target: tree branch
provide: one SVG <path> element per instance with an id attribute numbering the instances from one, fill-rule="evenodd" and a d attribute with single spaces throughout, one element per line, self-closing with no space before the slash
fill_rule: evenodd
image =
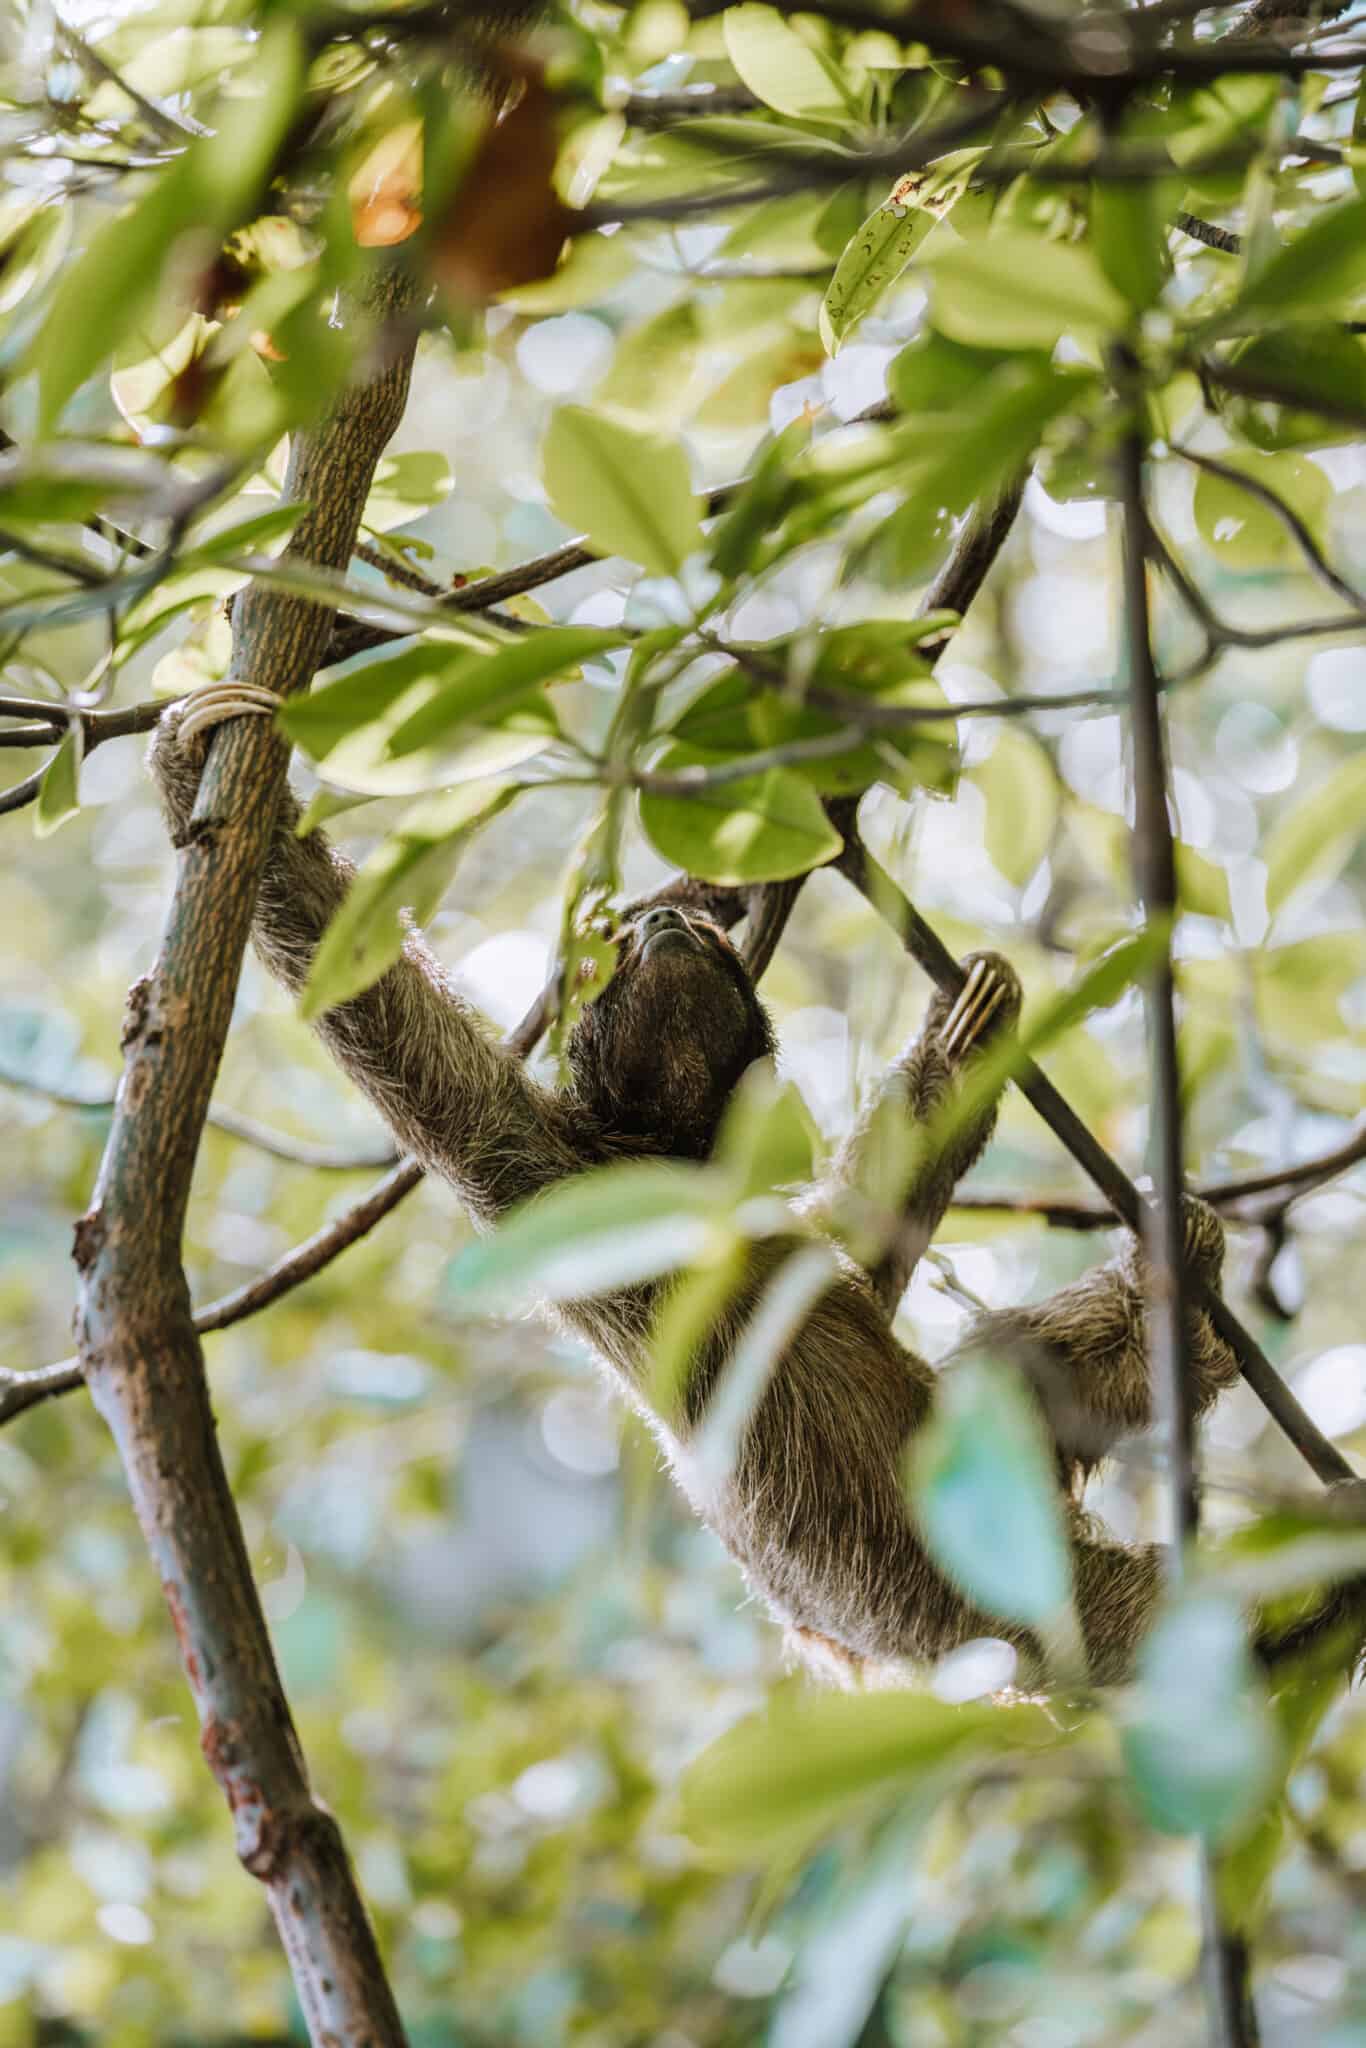
<path id="1" fill-rule="evenodd" d="M 1232 1209 L 1258 1195 L 1271 1194 L 1292 1202 L 1366 1160 L 1366 1120 L 1357 1121 L 1348 1140 L 1330 1150 L 1295 1163 L 1251 1174 L 1204 1182 L 1195 1189 L 1200 1198 L 1214 1207 Z M 1039 1215 L 1052 1226 L 1083 1231 L 1108 1228 L 1119 1220 L 1111 1206 L 1071 1197 L 1008 1191 L 973 1190 L 955 1194 L 953 1209 Z M 1267 1219 L 1260 1213 L 1244 1219 L 1259 1224 Z"/>
<path id="2" fill-rule="evenodd" d="M 401 2048 L 403 2030 L 336 1822 L 310 1790 L 220 1454 L 179 1251 L 190 1180 L 224 1039 L 285 768 L 285 751 L 267 720 L 240 718 L 213 734 L 159 957 L 151 976 L 132 991 L 125 1041 L 126 1073 L 90 1209 L 76 1227 L 78 1345 L 86 1382 L 118 1445 L 136 1511 L 167 1596 L 202 1726 L 201 1746 L 232 1808 L 239 1858 L 266 1887 L 315 2048 L 343 2041 Z M 295 436 L 284 493 L 308 506 L 285 551 L 324 568 L 345 569 L 378 459 L 403 413 L 413 347 L 407 338 L 400 353 L 380 363 L 317 430 Z M 286 695 L 306 688 L 327 648 L 331 610 L 279 588 L 248 585 L 235 609 L 232 676 Z M 380 318 L 408 294 L 397 273 L 388 273 L 373 297 Z"/>
<path id="3" fill-rule="evenodd" d="M 209 1106 L 206 1123 L 264 1153 L 290 1163 L 324 1171 L 372 1170 L 394 1164 L 398 1156 L 393 1147 L 365 1150 L 335 1148 L 278 1133 L 249 1116 L 222 1106 Z M 116 1107 L 117 1096 L 113 1093 L 82 1091 L 48 1083 L 0 1063 L 0 1085 L 40 1096 L 58 1106 L 94 1113 L 109 1113 Z"/>
<path id="4" fill-rule="evenodd" d="M 1188 1273 L 1187 1292 L 1190 1302 L 1205 1314 L 1236 1355 L 1242 1375 L 1287 1438 L 1326 1485 L 1356 1476 L 1346 1458 L 1316 1425 L 1222 1297 Z M 845 850 L 832 863 L 891 925 L 905 948 L 936 984 L 954 996 L 961 990 L 965 978 L 955 958 L 889 874 L 868 851 L 852 827 L 847 828 Z M 1147 1203 L 1033 1059 L 1024 1058 L 1013 1075 L 1025 1097 L 1107 1199 L 1114 1213 L 1131 1229 L 1141 1234 Z"/>
<path id="5" fill-rule="evenodd" d="M 1171 443 L 1172 453 L 1184 461 L 1221 479 L 1265 505 L 1290 533 L 1315 576 L 1361 617 L 1366 617 L 1366 596 L 1331 566 L 1304 520 L 1277 492 L 1260 479 L 1227 463 L 1183 445 Z"/>
<path id="6" fill-rule="evenodd" d="M 1152 650 L 1147 584 L 1148 530 L 1144 484 L 1145 438 L 1138 409 L 1142 389 L 1136 362 L 1126 348 L 1114 350 L 1117 396 L 1127 415 L 1119 446 L 1124 624 L 1134 795 L 1131 847 L 1136 890 L 1146 929 L 1159 943 L 1143 979 L 1150 1076 L 1149 1161 L 1155 1201 L 1146 1216 L 1147 1320 L 1154 1409 L 1166 1448 L 1166 1487 L 1173 1530 L 1166 1554 L 1168 1574 L 1178 1587 L 1184 1582 L 1199 1529 L 1199 1500 L 1188 1352 L 1182 1108 L 1171 941 L 1177 915 L 1175 850 L 1169 811 L 1169 772 L 1159 682 Z M 1207 1841 L 1198 1842 L 1204 1929 L 1202 1960 L 1207 2005 L 1216 2040 L 1226 2048 L 1252 2048 L 1257 2036 L 1249 1985 L 1247 1948 L 1228 1928 L 1220 1906 L 1214 1853 Z"/>

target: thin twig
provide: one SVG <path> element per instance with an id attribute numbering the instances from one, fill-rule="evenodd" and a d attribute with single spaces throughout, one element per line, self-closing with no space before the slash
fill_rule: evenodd
<path id="1" fill-rule="evenodd" d="M 392 1146 L 360 1150 L 331 1147 L 279 1133 L 243 1113 L 215 1104 L 207 1112 L 207 1122 L 220 1131 L 280 1160 L 318 1170 L 335 1172 L 373 1170 L 394 1164 L 398 1155 Z M 0 1085 L 40 1096 L 58 1106 L 96 1114 L 113 1112 L 116 1100 L 113 1091 L 83 1091 L 53 1084 L 0 1063 Z"/>
<path id="2" fill-rule="evenodd" d="M 1182 233 L 1216 251 L 1236 255 L 1241 253 L 1242 240 L 1240 235 L 1187 212 L 1178 212 L 1174 217 L 1174 224 Z"/>
<path id="3" fill-rule="evenodd" d="M 1335 1179 L 1366 1159 L 1366 1120 L 1359 1120 L 1348 1139 L 1330 1150 L 1280 1168 L 1203 1182 L 1193 1192 L 1215 1208 L 1235 1209 L 1258 1195 L 1272 1194 L 1294 1201 Z M 1112 1206 L 1075 1197 L 1002 1190 L 965 1190 L 954 1194 L 953 1209 L 1038 1216 L 1054 1227 L 1085 1231 L 1108 1228 L 1119 1220 Z M 1241 1219 L 1261 1225 L 1269 1219 L 1260 1213 Z"/>
<path id="4" fill-rule="evenodd" d="M 1355 616 L 1297 621 L 1280 627 L 1246 628 L 1236 626 L 1218 614 L 1211 603 L 1149 522 L 1148 527 L 1148 554 L 1168 577 L 1185 607 L 1215 645 L 1260 649 L 1299 639 L 1316 638 L 1360 630 L 1359 621 Z"/>
<path id="5" fill-rule="evenodd" d="M 1366 617 L 1366 597 L 1329 563 L 1305 521 L 1278 493 L 1259 478 L 1218 459 L 1184 445 L 1173 443 L 1171 449 L 1174 455 L 1241 490 L 1266 506 L 1291 534 L 1313 573 L 1359 616 Z"/>

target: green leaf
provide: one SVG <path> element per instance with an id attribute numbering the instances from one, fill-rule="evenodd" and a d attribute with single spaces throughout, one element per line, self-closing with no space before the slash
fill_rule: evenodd
<path id="1" fill-rule="evenodd" d="M 195 139 L 157 178 L 136 206 L 99 227 L 81 259 L 69 268 L 53 296 L 47 318 L 31 347 L 30 362 L 38 370 L 40 393 L 39 435 L 50 432 L 67 402 L 138 321 L 158 288 L 163 268 L 181 235 L 191 229 L 212 243 L 253 209 L 295 112 L 304 77 L 302 44 L 293 24 L 277 15 L 254 49 L 252 71 L 257 91 L 221 99 L 215 133 Z"/>
<path id="2" fill-rule="evenodd" d="M 1237 1605 L 1209 1589 L 1187 1593 L 1159 1619 L 1142 1648 L 1138 1681 L 1123 1738 L 1124 1753 L 1138 1802 L 1149 1820 L 1163 1832 L 1200 1834 L 1215 1843 L 1243 1829 L 1263 1805 L 1276 1773 L 1277 1745 L 1264 1697 L 1255 1685 L 1243 1620 Z"/>
<path id="3" fill-rule="evenodd" d="M 806 444 L 810 434 L 806 421 L 795 420 L 764 444 L 753 462 L 750 475 L 737 494 L 729 510 L 713 530 L 711 549 L 712 565 L 723 578 L 734 578 L 755 565 L 765 536 L 779 525 L 796 491 L 789 470 L 793 458 Z"/>
<path id="4" fill-rule="evenodd" d="M 685 795 L 642 792 L 640 799 L 641 826 L 663 858 L 699 878 L 728 885 L 798 876 L 834 857 L 844 844 L 826 816 L 819 797 L 806 780 L 788 768 L 776 768 L 713 788 L 699 778 L 722 764 L 725 758 L 680 743 L 671 746 L 652 764 L 652 772 L 672 776 L 698 771 L 699 787 Z"/>
<path id="5" fill-rule="evenodd" d="M 502 723 L 495 731 L 473 731 L 460 739 L 458 753 L 444 747 L 439 755 L 418 751 L 394 759 L 389 752 L 390 735 L 438 697 L 447 679 L 461 671 L 469 647 L 428 641 L 389 657 L 360 666 L 302 698 L 290 699 L 280 715 L 286 733 L 316 761 L 326 761 L 329 781 L 366 795 L 415 794 L 428 788 L 503 772 L 541 751 L 556 732 L 555 720 L 542 702 L 528 697 L 526 708 L 500 711 Z"/>
<path id="6" fill-rule="evenodd" d="M 704 340 L 697 304 L 689 298 L 662 310 L 621 336 L 609 372 L 595 393 L 595 402 L 658 425 L 681 421 L 690 410 L 695 376 Z"/>
<path id="7" fill-rule="evenodd" d="M 760 1060 L 748 1069 L 729 1101 L 716 1146 L 716 1159 L 736 1183 L 742 1200 L 803 1186 L 814 1178 L 818 1144 L 814 1124 L 799 1089 L 791 1081 L 780 1078 L 770 1062 Z"/>
<path id="8" fill-rule="evenodd" d="M 611 295 L 635 269 L 635 251 L 629 238 L 620 234 L 610 236 L 592 233 L 577 236 L 568 243 L 566 256 L 550 277 L 532 284 L 520 286 L 499 295 L 499 303 L 511 305 L 518 313 L 540 317 L 597 304 Z"/>
<path id="9" fill-rule="evenodd" d="M 40 838 L 48 837 L 79 809 L 78 781 L 83 748 L 83 730 L 78 720 L 70 725 L 44 773 L 37 797 L 34 818 L 35 835 Z"/>
<path id="10" fill-rule="evenodd" d="M 1017 1751 L 1043 1751 L 1063 1739 L 1047 1714 L 1036 1705 L 948 1705 L 924 1694 L 901 1691 L 842 1694 L 793 1685 L 776 1693 L 766 1709 L 729 1729 L 689 1766 L 681 1785 L 683 1827 L 699 1847 L 725 1860 L 742 1862 L 799 1855 L 821 1836 L 872 1805 L 881 1813 L 889 1801 L 931 1781 L 955 1762 Z"/>
<path id="11" fill-rule="evenodd" d="M 942 514 L 958 515 L 974 501 L 1016 475 L 1032 460 L 1046 426 L 1059 414 L 1090 396 L 1097 382 L 1092 371 L 1037 361 L 1006 361 L 957 412 L 934 413 L 904 425 L 906 454 L 901 473 L 907 493 L 902 508 L 887 521 L 878 541 L 882 556 L 894 577 L 897 566 L 923 559 L 926 541 Z"/>
<path id="12" fill-rule="evenodd" d="M 334 789 L 321 784 L 313 793 L 300 815 L 295 828 L 295 836 L 304 840 L 335 817 L 356 809 L 365 807 L 379 800 L 375 796 Z"/>
<path id="13" fill-rule="evenodd" d="M 927 175 L 923 173 L 898 180 L 888 198 L 865 220 L 840 257 L 820 310 L 820 333 L 828 354 L 834 357 L 844 339 L 903 273 L 913 254 L 934 227 L 937 215 L 918 203 L 917 195 Z"/>
<path id="14" fill-rule="evenodd" d="M 1263 502 L 1225 477 L 1201 470 L 1196 479 L 1193 514 L 1202 539 L 1230 567 L 1255 570 L 1299 557 L 1298 546 L 1283 521 Z M 1333 497 L 1331 482 L 1319 466 L 1295 454 L 1264 455 L 1234 450 L 1220 459 L 1275 492 L 1317 536 L 1327 520 Z"/>
<path id="15" fill-rule="evenodd" d="M 1019 888 L 1027 882 L 1050 847 L 1059 809 L 1059 789 L 1051 761 L 1043 745 L 1016 726 L 1002 726 L 989 757 L 973 769 L 971 778 L 981 790 L 986 806 L 985 836 L 987 853 L 1000 874 Z"/>
<path id="16" fill-rule="evenodd" d="M 971 403 L 987 378 L 1013 359 L 1000 349 L 968 347 L 951 339 L 928 326 L 893 360 L 889 370 L 889 391 L 899 409 L 907 413 L 931 413 L 953 411 Z"/>
<path id="17" fill-rule="evenodd" d="M 739 668 L 728 671 L 703 689 L 672 727 L 676 738 L 715 757 L 735 756 L 821 736 L 833 738 L 856 726 L 864 693 L 893 708 L 943 704 L 945 721 L 938 733 L 928 721 L 886 729 L 860 741 L 855 732 L 845 750 L 795 765 L 795 771 L 824 794 L 856 793 L 880 782 L 919 786 L 950 794 L 956 782 L 957 758 L 951 707 L 907 645 L 908 635 L 900 622 L 871 622 L 866 626 L 825 632 L 812 681 L 836 689 L 848 700 L 849 710 L 813 708 L 796 697 L 757 685 Z M 865 647 L 859 643 L 890 624 L 893 638 Z"/>
<path id="18" fill-rule="evenodd" d="M 1281 1794 L 1246 1832 L 1219 1857 L 1216 1878 L 1222 1920 L 1230 1929 L 1247 1935 L 1255 1930 L 1267 1890 L 1277 1867 L 1292 1813 L 1284 1791 L 1286 1780 L 1302 1762 L 1321 1723 L 1335 1701 L 1341 1682 L 1336 1672 L 1314 1675 L 1303 1674 L 1279 1691 L 1270 1702 L 1279 1737 Z"/>
<path id="19" fill-rule="evenodd" d="M 1287 394 L 1285 399 L 1224 394 L 1220 402 L 1221 415 L 1254 446 L 1267 450 L 1324 445 L 1357 437 L 1357 427 L 1313 410 L 1317 399 L 1329 407 L 1366 415 L 1366 349 L 1359 338 L 1335 323 L 1313 324 L 1306 322 L 1289 329 L 1270 329 L 1253 337 L 1232 351 L 1230 361 L 1240 374 Z"/>
<path id="20" fill-rule="evenodd" d="M 183 571 L 254 552 L 289 534 L 299 522 L 308 507 L 298 502 L 278 505 L 219 529 L 210 536 L 196 541 L 195 546 L 179 557 L 179 568 Z"/>
<path id="21" fill-rule="evenodd" d="M 926 266 L 934 327 L 952 340 L 978 347 L 1052 350 L 1063 334 L 1111 336 L 1126 333 L 1133 317 L 1126 302 L 1103 275 L 1091 250 L 1014 230 L 947 245 Z"/>
<path id="22" fill-rule="evenodd" d="M 447 497 L 454 485 L 448 459 L 436 451 L 412 451 L 381 458 L 365 507 L 362 524 L 373 532 L 385 533 L 414 520 Z"/>
<path id="23" fill-rule="evenodd" d="M 1265 843 L 1267 908 L 1273 916 L 1297 890 L 1313 882 L 1321 886 L 1338 875 L 1366 826 L 1366 755 L 1360 754 L 1343 762 L 1276 822 Z"/>
<path id="24" fill-rule="evenodd" d="M 1227 921 L 1231 918 L 1231 903 L 1227 871 L 1222 865 L 1183 841 L 1177 841 L 1174 847 L 1178 901 L 1182 910 Z"/>
<path id="25" fill-rule="evenodd" d="M 318 946 L 300 1001 L 300 1015 L 311 1020 L 370 987 L 399 957 L 405 933 L 404 912 L 420 925 L 433 914 L 473 833 L 510 803 L 518 785 L 482 783 L 466 785 L 415 808 L 366 860 Z"/>
<path id="26" fill-rule="evenodd" d="M 954 1582 L 993 1615 L 1037 1625 L 1053 1624 L 1065 1613 L 1071 1592 L 1071 1558 L 1062 1516 L 1053 1456 L 1038 1409 L 1015 1370 L 971 1353 L 940 1374 L 932 1418 L 914 1439 L 909 1459 L 915 1513 L 929 1553 Z"/>
<path id="27" fill-rule="evenodd" d="M 1136 310 L 1145 311 L 1159 300 L 1172 268 L 1168 246 L 1166 196 L 1158 182 L 1136 181 L 1129 183 L 1102 179 L 1093 187 L 1090 208 L 1091 233 L 1096 255 L 1106 279 Z"/>
<path id="28" fill-rule="evenodd" d="M 1348 318 L 1366 293 L 1366 199 L 1355 197 L 1335 206 L 1316 208 L 1304 230 L 1245 281 L 1234 313 L 1268 312 L 1281 321 L 1331 312 L 1335 318 Z"/>
<path id="29" fill-rule="evenodd" d="M 842 123 L 858 110 L 837 68 L 791 29 L 776 8 L 751 0 L 728 8 L 722 17 L 726 52 L 742 82 L 766 105 L 795 119 Z"/>
<path id="30" fill-rule="evenodd" d="M 615 629 L 554 625 L 529 634 L 492 653 L 465 652 L 443 672 L 432 695 L 391 730 L 387 749 L 393 759 L 444 742 L 465 726 L 496 723 L 544 683 L 575 670 L 584 659 L 623 646 L 626 635 Z"/>
<path id="31" fill-rule="evenodd" d="M 701 543 L 700 502 L 692 490 L 686 453 L 679 441 L 580 406 L 565 406 L 554 414 L 543 447 L 543 475 L 553 510 L 568 526 L 586 532 L 593 546 L 605 555 L 623 555 L 657 575 L 672 575 Z"/>
<path id="32" fill-rule="evenodd" d="M 704 1258 L 727 1238 L 727 1207 L 721 1185 L 709 1171 L 686 1163 L 651 1160 L 617 1164 L 574 1176 L 514 1211 L 490 1236 L 467 1247 L 451 1265 L 448 1285 L 452 1301 L 469 1313 L 515 1313 L 538 1302 L 582 1301 L 650 1280 Z"/>

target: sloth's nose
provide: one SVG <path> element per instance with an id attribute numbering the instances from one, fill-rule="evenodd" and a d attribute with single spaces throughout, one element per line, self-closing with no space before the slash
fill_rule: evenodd
<path id="1" fill-rule="evenodd" d="M 646 913 L 640 920 L 637 928 L 642 942 L 663 931 L 674 929 L 685 931 L 689 929 L 686 920 L 680 912 L 671 906 L 656 906 Z"/>

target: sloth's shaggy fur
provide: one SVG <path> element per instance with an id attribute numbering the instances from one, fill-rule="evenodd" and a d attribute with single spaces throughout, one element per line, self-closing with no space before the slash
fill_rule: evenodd
<path id="1" fill-rule="evenodd" d="M 681 1486 L 786 1627 L 795 1653 L 819 1672 L 847 1681 L 899 1673 L 983 1634 L 1011 1640 L 1031 1680 L 1047 1674 L 1042 1647 L 1022 1628 L 982 1612 L 928 1558 L 906 1509 L 904 1450 L 931 1411 L 936 1374 L 892 1335 L 891 1319 L 910 1273 L 995 1125 L 996 1101 L 952 1128 L 947 1143 L 919 1145 L 898 1239 L 865 1271 L 844 1255 L 781 1355 L 719 1482 L 695 1447 L 714 1387 L 766 1287 L 801 1235 L 756 1243 L 743 1286 L 692 1357 L 675 1413 L 650 1414 L 644 1384 L 660 1307 L 672 1283 L 655 1283 L 576 1303 L 566 1312 L 655 1430 Z M 380 981 L 319 1020 L 320 1037 L 409 1151 L 451 1184 L 482 1227 L 560 1180 L 622 1155 L 706 1157 L 728 1098 L 748 1064 L 772 1051 L 772 1032 L 742 962 L 718 927 L 688 912 L 629 923 L 615 977 L 581 1015 L 569 1048 L 570 1085 L 559 1093 L 539 1085 L 465 1001 L 415 934 Z M 1159 1594 L 1161 1549 L 1117 1543 L 1081 1511 L 1078 1483 L 1120 1436 L 1151 1422 L 1141 1261 L 1132 1244 L 1114 1260 L 1040 1305 L 981 1317 L 968 1343 L 1020 1359 L 1053 1430 L 1073 1543 L 1075 1599 L 1093 1681 L 1124 1679 Z M 286 796 L 270 843 L 253 933 L 264 964 L 292 992 L 303 986 L 319 937 L 345 897 L 354 872 L 320 834 L 296 838 L 297 804 Z M 945 1044 L 951 1005 L 938 993 L 880 1097 L 841 1151 L 829 1182 L 804 1205 L 818 1216 L 877 1171 L 879 1150 L 897 1129 L 923 1139 L 984 1040 Z M 175 842 L 189 832 L 205 743 L 178 744 L 175 710 L 158 727 L 149 756 Z M 1235 1379 L 1235 1360 L 1203 1316 L 1189 1330 L 1190 1397 L 1200 1413 Z M 1187 1209 L 1188 1245 L 1198 1270 L 1215 1285 L 1223 1256 L 1223 1226 L 1203 1204 Z M 988 1031 L 1016 1021 L 1020 989 L 1006 961 L 985 955 L 999 1005 Z"/>

